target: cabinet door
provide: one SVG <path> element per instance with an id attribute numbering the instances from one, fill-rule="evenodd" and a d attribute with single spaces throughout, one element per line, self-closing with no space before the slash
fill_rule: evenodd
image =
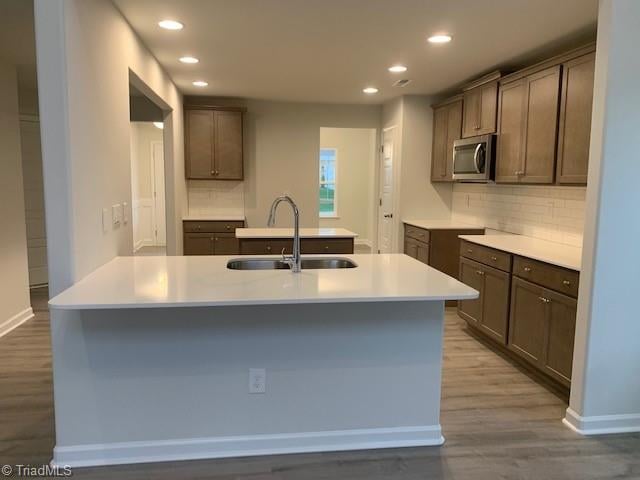
<path id="1" fill-rule="evenodd" d="M 482 306 L 483 299 L 484 277 L 482 273 L 482 265 L 478 263 L 460 256 L 460 270 L 459 277 L 461 282 L 480 292 L 480 296 L 476 299 L 470 300 L 463 300 L 458 302 L 458 314 L 470 324 L 477 327 L 480 325 L 482 318 L 483 304 Z"/>
<path id="2" fill-rule="evenodd" d="M 446 164 L 447 150 L 448 110 L 446 106 L 442 106 L 434 109 L 433 124 L 432 155 L 431 180 L 435 182 L 447 181 L 447 168 Z"/>
<path id="3" fill-rule="evenodd" d="M 475 88 L 464 93 L 464 109 L 462 133 L 464 138 L 472 137 L 479 135 L 480 125 L 481 93 L 479 88 Z"/>
<path id="4" fill-rule="evenodd" d="M 421 242 L 417 242 L 417 260 L 421 261 L 423 263 L 428 265 L 429 263 L 429 257 L 430 249 L 429 244 L 426 244 Z"/>
<path id="5" fill-rule="evenodd" d="M 556 181 L 562 184 L 586 184 L 590 141 L 595 61 L 595 53 L 569 61 L 563 65 L 563 73 L 559 124 Z"/>
<path id="6" fill-rule="evenodd" d="M 415 259 L 417 259 L 418 255 L 418 250 L 417 241 L 414 240 L 409 238 L 405 238 L 404 249 L 404 253 L 409 256 Z"/>
<path id="7" fill-rule="evenodd" d="M 453 169 L 453 153 L 454 141 L 461 139 L 462 120 L 463 104 L 461 99 L 448 105 L 446 109 L 447 113 L 447 129 L 445 155 L 444 159 L 445 181 L 453 181 L 452 177 Z"/>
<path id="8" fill-rule="evenodd" d="M 496 160 L 496 182 L 514 183 L 518 181 L 520 173 L 523 169 L 523 151 L 524 117 L 526 83 L 524 79 L 519 80 L 501 86 L 499 97 L 499 118 Z"/>
<path id="9" fill-rule="evenodd" d="M 214 111 L 215 127 L 215 157 L 214 161 L 215 169 L 215 178 L 223 180 L 241 180 L 243 177 L 243 146 L 242 123 L 242 112 L 218 111 Z"/>
<path id="10" fill-rule="evenodd" d="M 214 238 L 212 234 L 202 233 L 184 233 L 184 242 L 183 249 L 184 255 L 211 255 L 214 253 L 213 248 L 213 240 Z"/>
<path id="11" fill-rule="evenodd" d="M 479 135 L 491 134 L 496 132 L 497 106 L 498 82 L 493 82 L 477 88 L 480 90 L 479 101 L 479 128 L 476 134 Z"/>
<path id="12" fill-rule="evenodd" d="M 214 255 L 238 255 L 240 252 L 239 240 L 235 236 L 235 234 L 216 233 L 214 237 Z"/>
<path id="13" fill-rule="evenodd" d="M 543 365 L 544 371 L 566 385 L 570 385 L 572 369 L 577 303 L 576 299 L 546 289 L 543 295 L 548 301 L 548 317 Z"/>
<path id="14" fill-rule="evenodd" d="M 209 179 L 213 178 L 214 171 L 213 160 L 214 151 L 213 144 L 213 112 L 209 110 L 186 110 L 185 117 L 186 122 L 185 129 L 186 144 L 185 145 L 186 167 L 186 176 L 190 179 Z"/>
<path id="15" fill-rule="evenodd" d="M 483 266 L 481 270 L 483 272 L 484 280 L 482 295 L 482 313 L 479 326 L 482 331 L 496 340 L 505 345 L 507 344 L 508 314 L 509 310 L 511 274 L 487 266 Z"/>
<path id="16" fill-rule="evenodd" d="M 511 310 L 508 331 L 508 347 L 513 351 L 534 365 L 541 367 L 543 359 L 547 311 L 547 303 L 544 296 L 545 289 L 514 276 L 512 281 Z"/>
<path id="17" fill-rule="evenodd" d="M 525 122 L 524 175 L 520 176 L 520 183 L 554 183 L 555 163 L 559 101 L 560 77 L 560 66 L 555 66 L 527 77 L 527 96 Z"/>

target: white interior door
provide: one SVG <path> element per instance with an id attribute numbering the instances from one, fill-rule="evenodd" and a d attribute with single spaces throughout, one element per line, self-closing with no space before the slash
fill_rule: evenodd
<path id="1" fill-rule="evenodd" d="M 154 234 L 156 246 L 166 246 L 166 225 L 165 202 L 165 182 L 164 167 L 163 142 L 152 142 L 152 149 L 153 176 L 154 216 Z"/>
<path id="2" fill-rule="evenodd" d="M 383 130 L 382 141 L 382 151 L 380 157 L 380 174 L 379 197 L 378 220 L 378 253 L 392 253 L 395 228 L 394 229 L 393 208 L 393 166 L 394 144 L 394 128 Z"/>

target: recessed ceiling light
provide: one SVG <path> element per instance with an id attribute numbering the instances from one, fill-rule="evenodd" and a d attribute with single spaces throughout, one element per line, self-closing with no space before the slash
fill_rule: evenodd
<path id="1" fill-rule="evenodd" d="M 196 58 L 191 56 L 184 56 L 179 58 L 179 61 L 186 64 L 195 64 L 199 62 L 199 59 Z"/>
<path id="2" fill-rule="evenodd" d="M 204 87 L 208 86 L 208 82 L 200 80 L 199 80 L 192 82 L 192 84 L 197 87 Z"/>
<path id="3" fill-rule="evenodd" d="M 153 122 L 153 125 L 157 128 L 162 130 L 164 127 L 164 126 L 163 122 Z"/>
<path id="4" fill-rule="evenodd" d="M 403 65 L 395 65 L 388 68 L 388 71 L 394 73 L 402 73 L 407 71 L 407 67 Z"/>
<path id="5" fill-rule="evenodd" d="M 378 89 L 374 87 L 367 87 L 363 89 L 363 92 L 366 94 L 374 94 L 378 93 Z"/>
<path id="6" fill-rule="evenodd" d="M 431 36 L 428 38 L 428 42 L 433 43 L 439 44 L 442 43 L 446 43 L 450 42 L 452 39 L 451 35 L 445 34 L 438 34 Z"/>
<path id="7" fill-rule="evenodd" d="M 159 22 L 158 24 L 161 28 L 169 30 L 181 30 L 184 26 L 182 23 L 174 20 L 170 20 L 166 19 Z"/>

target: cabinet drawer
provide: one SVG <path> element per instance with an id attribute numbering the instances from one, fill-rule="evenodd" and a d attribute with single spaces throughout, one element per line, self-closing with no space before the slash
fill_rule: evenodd
<path id="1" fill-rule="evenodd" d="M 509 272 L 511 269 L 512 258 L 510 254 L 497 250 L 461 240 L 460 249 L 460 255 L 477 261 L 501 270 Z"/>
<path id="2" fill-rule="evenodd" d="M 244 227 L 244 222 L 240 221 L 184 221 L 183 226 L 184 232 L 193 233 L 201 233 L 199 232 L 208 233 L 235 233 L 235 229 Z"/>
<path id="3" fill-rule="evenodd" d="M 353 239 L 345 238 L 338 238 L 334 239 L 301 239 L 301 253 L 306 254 L 352 254 L 354 250 Z"/>
<path id="4" fill-rule="evenodd" d="M 240 239 L 240 253 L 243 255 L 280 255 L 284 249 L 284 254 L 292 254 L 293 240 L 285 239 Z"/>
<path id="5" fill-rule="evenodd" d="M 578 295 L 579 277 L 579 273 L 574 271 L 530 259 L 524 257 L 516 256 L 514 260 L 513 274 L 529 281 L 553 290 L 575 297 Z"/>
<path id="6" fill-rule="evenodd" d="M 428 230 L 427 230 L 409 225 L 405 225 L 405 236 L 412 238 L 419 241 L 428 243 L 430 235 Z"/>

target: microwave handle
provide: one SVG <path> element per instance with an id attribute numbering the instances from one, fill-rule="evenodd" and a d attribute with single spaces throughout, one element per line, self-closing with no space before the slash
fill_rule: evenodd
<path id="1" fill-rule="evenodd" d="M 478 144 L 475 149 L 473 158 L 474 162 L 475 170 L 476 168 L 476 173 L 480 174 L 481 173 L 479 168 L 478 161 L 478 155 L 482 147 L 482 143 L 478 143 Z"/>

